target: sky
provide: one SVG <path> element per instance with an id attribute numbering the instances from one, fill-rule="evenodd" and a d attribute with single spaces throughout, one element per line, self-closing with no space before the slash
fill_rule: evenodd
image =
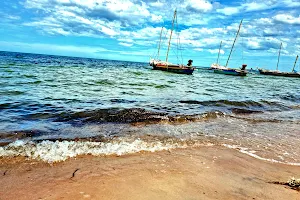
<path id="1" fill-rule="evenodd" d="M 220 64 L 225 64 L 235 37 L 240 21 L 243 20 L 243 24 L 228 66 L 234 68 L 239 67 L 243 64 L 248 64 L 249 68 L 258 68 L 276 69 L 279 47 L 282 42 L 282 48 L 279 66 L 280 70 L 291 71 L 297 54 L 300 55 L 300 0 L 239 0 L 235 1 L 223 0 L 175 0 L 171 1 L 163 0 L 146 0 L 142 1 L 134 0 L 1 0 L 0 5 L 0 51 L 9 51 L 83 57 L 144 62 L 148 62 L 150 57 L 156 56 L 161 30 L 163 30 L 160 54 L 160 59 L 165 60 L 174 10 L 177 9 L 177 22 L 174 26 L 174 32 L 171 42 L 169 62 L 187 64 L 187 60 L 192 59 L 195 66 L 209 66 L 217 60 L 221 40 L 222 42 Z"/>

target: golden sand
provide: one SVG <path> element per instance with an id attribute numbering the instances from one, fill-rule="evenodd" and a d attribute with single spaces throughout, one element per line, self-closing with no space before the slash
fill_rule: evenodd
<path id="1" fill-rule="evenodd" d="M 292 177 L 298 177 L 300 173 L 300 167 L 266 162 L 258 160 L 233 150 L 215 146 L 211 147 L 192 148 L 150 153 L 141 153 L 119 157 L 115 156 L 104 157 L 82 156 L 51 165 L 36 161 L 29 161 L 22 158 L 0 158 L 0 200 L 45 199 L 119 199 L 142 200 L 147 199 L 151 200 L 162 199 L 245 199 L 276 199 L 280 200 L 287 199 L 300 200 L 300 192 L 292 189 L 286 185 L 274 184 L 270 182 L 286 182 Z"/>

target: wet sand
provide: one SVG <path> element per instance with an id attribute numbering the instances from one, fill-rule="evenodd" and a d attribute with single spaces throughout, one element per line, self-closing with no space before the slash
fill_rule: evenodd
<path id="1" fill-rule="evenodd" d="M 300 177 L 300 167 L 266 162 L 224 147 L 211 146 L 195 148 L 181 149 L 151 153 L 141 153 L 117 157 L 113 156 L 104 157 L 82 156 L 51 165 L 42 162 L 25 160 L 24 158 L 0 158 L 0 200 L 13 199 L 88 199 L 188 199 L 287 199 L 300 200 L 300 192 L 291 189 L 287 186 L 270 183 L 275 181 L 286 182 L 290 177 Z"/>

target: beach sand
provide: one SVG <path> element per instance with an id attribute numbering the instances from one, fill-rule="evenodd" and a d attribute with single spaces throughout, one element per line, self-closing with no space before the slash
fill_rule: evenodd
<path id="1" fill-rule="evenodd" d="M 281 200 L 285 199 L 300 200 L 300 192 L 283 185 L 270 183 L 275 181 L 286 182 L 293 176 L 298 177 L 300 173 L 300 167 L 281 164 L 272 163 L 256 159 L 235 150 L 213 146 L 211 147 L 204 147 L 180 149 L 150 153 L 146 152 L 123 156 L 108 156 L 104 157 L 82 156 L 58 163 L 52 164 L 18 158 L 0 158 L 0 200 L 25 199 L 128 199 L 134 200 L 155 199 L 255 199 L 276 199 Z"/>

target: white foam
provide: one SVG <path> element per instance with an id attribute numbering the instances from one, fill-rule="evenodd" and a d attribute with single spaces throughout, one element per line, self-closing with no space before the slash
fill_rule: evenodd
<path id="1" fill-rule="evenodd" d="M 274 159 L 270 159 L 261 157 L 253 153 L 256 151 L 246 151 L 249 149 L 241 147 L 237 145 L 232 145 L 224 144 L 222 145 L 228 148 L 237 150 L 242 153 L 246 154 L 257 159 L 258 159 L 274 163 L 287 164 L 287 165 L 300 166 L 300 163 L 285 162 L 276 160 Z"/>
<path id="2" fill-rule="evenodd" d="M 20 140 L 3 147 L 0 147 L 0 157 L 15 156 L 23 156 L 27 157 L 31 159 L 36 159 L 51 163 L 51 162 L 55 162 L 64 161 L 69 158 L 78 156 L 79 155 L 86 155 L 88 154 L 96 156 L 105 155 L 121 155 L 135 153 L 142 151 L 147 151 L 152 152 L 172 149 L 177 148 L 185 148 L 188 146 L 185 144 L 179 144 L 175 143 L 171 144 L 159 142 L 146 142 L 142 140 L 138 139 L 131 142 L 127 141 L 115 141 L 108 143 L 97 142 L 79 141 L 55 141 L 57 142 L 47 141 L 47 140 L 40 143 L 29 142 L 25 142 Z"/>

